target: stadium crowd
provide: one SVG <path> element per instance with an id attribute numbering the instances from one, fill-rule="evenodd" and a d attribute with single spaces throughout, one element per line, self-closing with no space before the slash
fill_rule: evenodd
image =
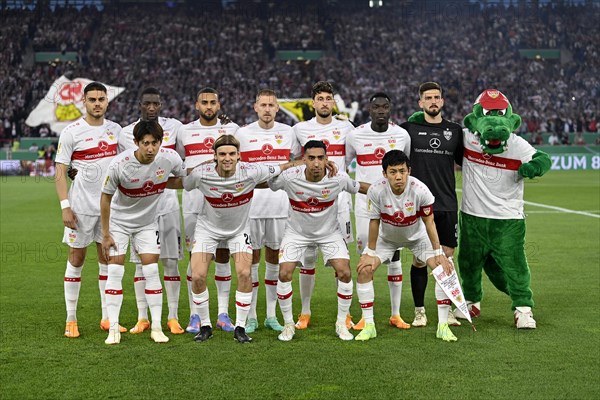
<path id="1" fill-rule="evenodd" d="M 0 31 L 1 54 L 4 61 L 0 67 L 0 81 L 4 95 L 0 101 L 0 137 L 37 136 L 37 129 L 24 125 L 25 118 L 43 97 L 53 81 L 63 74 L 72 77 L 84 77 L 127 88 L 109 108 L 108 117 L 124 126 L 137 118 L 137 95 L 143 87 L 153 84 L 162 88 L 165 99 L 164 115 L 188 122 L 194 119 L 194 95 L 199 88 L 209 84 L 222 92 L 223 110 L 241 125 L 253 119 L 252 99 L 259 88 L 270 87 L 286 98 L 309 97 L 311 84 L 318 80 L 334 81 L 345 102 L 358 101 L 360 105 L 355 122 L 367 121 L 366 105 L 368 94 L 384 88 L 394 99 L 393 120 L 404 121 L 413 112 L 418 83 L 429 80 L 442 82 L 446 89 L 446 116 L 459 122 L 471 109 L 474 96 L 486 87 L 496 87 L 509 95 L 515 109 L 524 118 L 522 133 L 597 131 L 600 84 L 596 72 L 600 64 L 598 49 L 600 7 L 595 4 L 531 3 L 519 2 L 508 7 L 495 5 L 483 6 L 469 2 L 413 2 L 409 1 L 376 9 L 322 6 L 316 1 L 301 9 L 294 2 L 268 3 L 235 4 L 225 9 L 217 2 L 201 8 L 187 4 L 165 9 L 166 5 L 109 5 L 101 11 L 91 7 L 23 10 L 3 9 Z M 76 51 L 78 61 L 72 64 L 42 64 L 33 62 L 33 51 Z M 321 49 L 325 55 L 318 61 L 286 61 L 276 59 L 276 51 L 283 49 Z M 561 60 L 522 58 L 518 49 L 561 49 Z M 292 122 L 282 114 L 282 122 Z"/>

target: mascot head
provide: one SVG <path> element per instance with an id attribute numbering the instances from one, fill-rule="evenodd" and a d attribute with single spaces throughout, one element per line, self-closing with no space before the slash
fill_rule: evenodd
<path id="1" fill-rule="evenodd" d="M 465 127 L 480 137 L 480 142 L 483 152 L 490 154 L 498 154 L 504 152 L 507 147 L 507 142 L 512 132 L 519 128 L 521 124 L 521 117 L 513 113 L 511 105 L 506 96 L 499 91 L 494 89 L 487 89 L 478 96 L 473 107 L 473 111 L 465 117 L 463 122 Z"/>

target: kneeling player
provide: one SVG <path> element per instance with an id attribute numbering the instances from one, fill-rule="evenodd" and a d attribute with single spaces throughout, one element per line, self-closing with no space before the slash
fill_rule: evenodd
<path id="1" fill-rule="evenodd" d="M 168 338 L 163 334 L 161 324 L 162 302 L 162 288 L 159 276 L 158 263 L 160 251 L 156 213 L 160 195 L 167 188 L 174 188 L 178 177 L 186 175 L 182 160 L 173 149 L 160 148 L 163 136 L 163 128 L 155 121 L 141 121 L 134 127 L 134 138 L 137 148 L 128 150 L 118 155 L 111 163 L 104 181 L 100 203 L 103 241 L 102 248 L 106 256 L 110 255 L 106 287 L 107 309 L 110 326 L 106 344 L 120 344 L 119 315 L 123 299 L 122 282 L 124 271 L 124 259 L 130 240 L 142 263 L 142 270 L 146 281 L 145 294 L 152 318 L 151 337 L 157 343 L 168 342 Z M 169 179 L 170 173 L 175 176 Z"/>
<path id="2" fill-rule="evenodd" d="M 202 342 L 212 338 L 212 326 L 209 314 L 209 293 L 205 283 L 209 265 L 220 242 L 226 243 L 234 260 L 238 282 L 236 294 L 236 320 L 234 332 L 234 339 L 241 343 L 247 343 L 252 340 L 245 332 L 246 321 L 252 298 L 252 282 L 251 277 L 252 247 L 248 222 L 251 201 L 256 185 L 277 176 L 280 172 L 301 162 L 297 161 L 277 165 L 251 164 L 240 161 L 239 142 L 233 135 L 223 135 L 216 140 L 213 145 L 215 164 L 202 164 L 195 168 L 183 181 L 183 187 L 188 191 L 199 188 L 206 201 L 204 214 L 199 214 L 194 235 L 191 258 L 192 278 L 192 292 L 193 302 L 201 321 L 200 332 L 194 337 L 195 341 Z"/>
<path id="3" fill-rule="evenodd" d="M 425 263 L 432 269 L 441 264 L 447 274 L 453 270 L 453 266 L 443 254 L 435 226 L 432 205 L 435 199 L 427 187 L 419 180 L 410 176 L 410 159 L 400 150 L 391 150 L 384 155 L 382 163 L 384 179 L 370 187 L 367 194 L 369 206 L 369 222 L 368 245 L 360 259 L 357 269 L 358 275 L 357 292 L 366 326 L 355 339 L 364 341 L 376 337 L 376 331 L 373 316 L 374 293 L 373 284 L 373 273 L 382 262 L 386 263 L 400 246 L 409 248 L 418 262 L 417 267 L 425 268 Z M 435 291 L 438 307 L 438 322 L 437 337 L 446 341 L 456 341 L 457 339 L 448 327 L 448 314 L 451 302 L 440 286 L 436 283 Z"/>
<path id="4" fill-rule="evenodd" d="M 284 319 L 284 328 L 278 339 L 284 341 L 289 341 L 294 337 L 295 331 L 292 309 L 292 283 L 293 271 L 309 247 L 317 246 L 321 249 L 326 265 L 332 266 L 336 272 L 338 280 L 338 312 L 336 324 L 336 335 L 343 340 L 352 340 L 353 336 L 347 329 L 346 320 L 352 297 L 352 284 L 348 250 L 337 221 L 338 195 L 344 191 L 354 194 L 359 191 L 359 184 L 343 172 L 331 177 L 326 176 L 327 146 L 321 141 L 311 140 L 304 145 L 303 166 L 288 171 L 268 183 L 272 190 L 282 189 L 287 193 L 291 207 L 279 254 L 279 280 L 277 286 L 277 294 Z M 369 185 L 360 183 L 361 193 L 366 193 Z"/>

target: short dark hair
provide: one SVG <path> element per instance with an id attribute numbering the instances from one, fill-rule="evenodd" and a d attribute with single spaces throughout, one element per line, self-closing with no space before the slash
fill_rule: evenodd
<path id="1" fill-rule="evenodd" d="M 133 135 L 136 142 L 140 142 L 146 135 L 151 135 L 155 139 L 160 142 L 162 142 L 163 136 L 163 129 L 157 121 L 153 120 L 140 120 L 135 126 L 133 131 Z"/>
<path id="2" fill-rule="evenodd" d="M 389 166 L 395 166 L 403 164 L 406 164 L 407 167 L 410 168 L 410 160 L 408 156 L 404 152 L 400 150 L 389 150 L 384 156 L 382 160 L 382 167 L 384 172 L 386 172 Z"/>
<path id="3" fill-rule="evenodd" d="M 312 86 L 311 94 L 311 98 L 313 98 L 314 99 L 316 95 L 323 92 L 332 94 L 333 96 L 335 92 L 333 86 L 330 82 L 324 81 L 319 81 Z"/>
<path id="4" fill-rule="evenodd" d="M 153 87 L 147 87 L 141 92 L 140 97 L 140 98 L 147 94 L 156 95 L 160 96 L 161 94 L 159 90 L 157 88 Z"/>
<path id="5" fill-rule="evenodd" d="M 107 89 L 106 86 L 99 82 L 93 81 L 95 82 L 90 82 L 89 84 L 85 86 L 84 91 L 84 96 L 90 91 L 95 90 L 102 91 L 106 93 L 107 93 Z"/>
<path id="6" fill-rule="evenodd" d="M 390 103 L 392 102 L 391 99 L 386 93 L 382 92 L 378 92 L 374 94 L 369 98 L 369 103 L 373 102 L 376 98 L 383 98 L 387 99 Z"/>
<path id="7" fill-rule="evenodd" d="M 431 81 L 433 82 L 426 82 L 420 85 L 419 88 L 419 97 L 421 97 L 424 92 L 429 90 L 433 90 L 435 89 L 440 91 L 440 95 L 442 93 L 442 89 L 441 85 L 436 82 Z"/>
<path id="8" fill-rule="evenodd" d="M 199 98 L 201 94 L 207 93 L 211 93 L 216 95 L 218 99 L 219 94 L 217 90 L 211 87 L 204 87 L 198 91 L 196 98 L 197 99 Z"/>
<path id="9" fill-rule="evenodd" d="M 268 96 L 277 97 L 277 95 L 275 91 L 274 90 L 265 88 L 258 91 L 258 92 L 256 95 L 256 101 L 258 101 L 259 97 L 264 96 Z"/>
<path id="10" fill-rule="evenodd" d="M 319 140 L 309 140 L 304 146 L 304 152 L 306 153 L 309 149 L 316 148 L 320 148 L 324 150 L 326 154 L 327 152 L 327 147 L 325 143 L 323 141 Z"/>
<path id="11" fill-rule="evenodd" d="M 239 141 L 235 136 L 227 134 L 225 134 L 216 139 L 214 143 L 213 144 L 212 148 L 215 153 L 219 147 L 227 145 L 231 145 L 235 147 L 239 151 L 240 146 L 240 142 Z"/>

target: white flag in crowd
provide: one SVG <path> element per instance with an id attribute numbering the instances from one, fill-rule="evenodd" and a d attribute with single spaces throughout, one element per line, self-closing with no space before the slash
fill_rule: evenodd
<path id="1" fill-rule="evenodd" d="M 80 118 L 85 116 L 85 108 L 83 104 L 83 90 L 92 80 L 85 78 L 77 78 L 70 80 L 63 75 L 54 82 L 46 95 L 29 115 L 25 122 L 29 126 L 34 127 L 43 124 L 49 124 L 52 131 L 59 133 L 70 123 Z M 107 88 L 109 102 L 125 91 L 125 87 L 117 87 L 104 84 Z"/>

